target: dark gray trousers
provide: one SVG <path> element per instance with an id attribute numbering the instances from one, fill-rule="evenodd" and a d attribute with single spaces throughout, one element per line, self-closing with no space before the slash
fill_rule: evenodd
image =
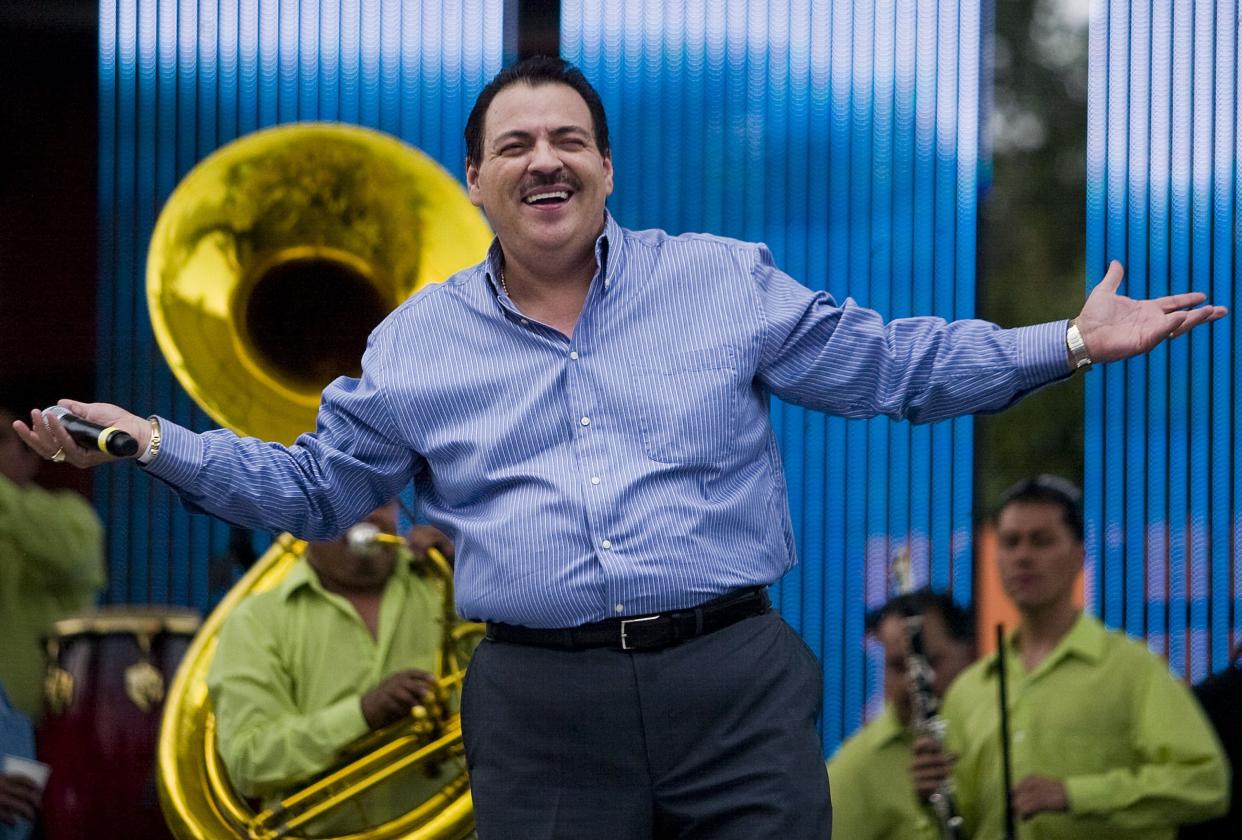
<path id="1" fill-rule="evenodd" d="M 468 668 L 461 715 L 479 837 L 483 840 L 572 840 L 733 839 L 826 840 L 830 833 L 829 788 L 815 723 L 821 705 L 822 677 L 816 657 L 777 614 L 769 612 L 666 650 L 632 653 L 600 649 L 568 652 L 485 640 Z"/>

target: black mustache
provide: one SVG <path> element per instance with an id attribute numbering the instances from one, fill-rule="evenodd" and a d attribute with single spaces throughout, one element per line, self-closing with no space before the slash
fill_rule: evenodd
<path id="1" fill-rule="evenodd" d="M 579 191 L 581 187 L 581 181 L 567 171 L 562 171 L 548 175 L 541 174 L 532 176 L 523 182 L 520 188 L 520 192 L 525 194 L 534 189 L 544 187 L 564 185 L 575 191 Z"/>

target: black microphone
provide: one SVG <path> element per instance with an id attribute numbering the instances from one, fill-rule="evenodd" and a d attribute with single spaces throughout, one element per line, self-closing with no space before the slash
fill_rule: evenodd
<path id="1" fill-rule="evenodd" d="M 133 436 L 115 427 L 104 427 L 73 415 L 64 406 L 53 406 L 44 410 L 43 414 L 55 416 L 77 444 L 86 449 L 92 450 L 96 449 L 117 457 L 130 457 L 138 453 L 138 442 Z"/>

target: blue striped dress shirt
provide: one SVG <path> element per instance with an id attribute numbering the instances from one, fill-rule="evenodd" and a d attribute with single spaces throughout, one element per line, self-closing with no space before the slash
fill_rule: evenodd
<path id="1" fill-rule="evenodd" d="M 541 627 L 561 627 L 694 605 L 736 588 L 773 583 L 796 562 L 785 480 L 769 416 L 769 396 L 850 418 L 885 415 L 923 422 L 1005 407 L 1025 393 L 1068 374 L 1064 321 L 1009 330 L 978 320 L 901 319 L 886 323 L 873 311 L 811 291 L 775 267 L 767 247 L 711 236 L 622 230 L 609 215 L 596 245 L 597 271 L 571 338 L 523 316 L 499 286 L 497 244 L 484 261 L 412 296 L 380 324 L 370 337 L 360 378 L 337 378 L 323 393 L 316 431 L 287 447 L 218 430 L 197 435 L 162 418 L 163 448 L 147 470 L 176 488 L 189 505 L 244 525 L 287 530 L 309 539 L 331 538 L 412 481 L 423 513 L 456 540 L 458 610 L 465 617 Z"/>

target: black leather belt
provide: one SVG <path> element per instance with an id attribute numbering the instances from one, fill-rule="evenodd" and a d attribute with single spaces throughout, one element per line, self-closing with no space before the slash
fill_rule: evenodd
<path id="1" fill-rule="evenodd" d="M 666 648 L 723 628 L 743 619 L 763 614 L 772 609 L 765 589 L 756 587 L 731 593 L 693 608 L 623 619 L 611 619 L 571 628 L 544 629 L 488 622 L 485 637 L 494 641 L 567 650 L 578 650 L 592 648 L 610 648 L 623 651 L 640 651 Z"/>

